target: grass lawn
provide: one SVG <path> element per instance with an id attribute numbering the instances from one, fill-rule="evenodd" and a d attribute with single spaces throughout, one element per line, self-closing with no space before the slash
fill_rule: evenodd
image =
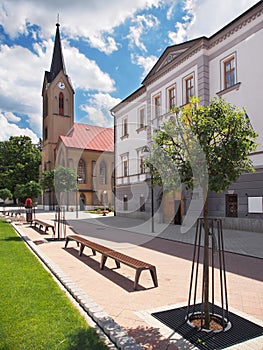
<path id="1" fill-rule="evenodd" d="M 108 349 L 104 343 L 98 337 L 94 329 L 89 327 L 84 318 L 72 304 L 68 298 L 33 254 L 25 245 L 24 241 L 18 236 L 10 224 L 4 221 L 0 220 L 0 301 L 1 305 L 0 310 L 0 350 L 82 350 L 104 350 Z"/>

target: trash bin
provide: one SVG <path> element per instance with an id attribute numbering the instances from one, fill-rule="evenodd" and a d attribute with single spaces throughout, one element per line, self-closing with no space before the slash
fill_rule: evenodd
<path id="1" fill-rule="evenodd" d="M 32 216 L 32 208 L 27 208 L 26 211 L 26 220 L 29 224 L 29 221 L 31 223 L 33 219 Z"/>
<path id="2" fill-rule="evenodd" d="M 32 200 L 31 198 L 27 198 L 25 202 L 26 214 L 26 221 L 31 223 L 33 219 L 32 214 Z"/>

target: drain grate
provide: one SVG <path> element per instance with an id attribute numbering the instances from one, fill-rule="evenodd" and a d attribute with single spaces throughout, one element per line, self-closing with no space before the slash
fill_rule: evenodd
<path id="1" fill-rule="evenodd" d="M 187 312 L 187 306 L 179 308 L 160 312 L 153 313 L 151 315 L 178 333 L 184 338 L 201 350 L 207 350 L 214 349 L 212 350 L 223 349 L 243 342 L 263 335 L 263 327 L 260 326 L 229 311 L 229 320 L 232 326 L 228 331 L 216 333 L 212 332 L 204 332 L 192 327 L 184 320 Z M 221 309 L 215 305 L 214 307 L 215 313 L 219 314 Z M 200 311 L 200 304 L 197 304 L 195 310 Z"/>

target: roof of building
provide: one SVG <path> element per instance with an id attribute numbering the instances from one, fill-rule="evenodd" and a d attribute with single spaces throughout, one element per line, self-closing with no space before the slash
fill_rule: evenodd
<path id="1" fill-rule="evenodd" d="M 73 148 L 104 152 L 105 151 L 110 152 L 114 152 L 114 130 L 111 128 L 107 128 L 85 124 L 78 123 L 74 123 L 74 127 L 69 131 L 68 135 L 64 136 L 60 135 L 60 139 L 66 147 Z"/>
<path id="2" fill-rule="evenodd" d="M 56 25 L 56 33 L 55 37 L 53 53 L 50 70 L 49 72 L 45 72 L 48 82 L 51 83 L 55 78 L 61 70 L 63 71 L 66 76 L 66 72 L 62 50 L 60 35 L 59 27 L 60 25 L 58 22 Z"/>

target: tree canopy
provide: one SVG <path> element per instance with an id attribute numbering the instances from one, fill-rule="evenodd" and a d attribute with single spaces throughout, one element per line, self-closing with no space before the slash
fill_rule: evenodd
<path id="1" fill-rule="evenodd" d="M 257 145 L 255 141 L 257 136 L 252 127 L 244 109 L 231 105 L 221 98 L 214 98 L 208 106 L 198 105 L 198 98 L 193 98 L 190 104 L 174 110 L 174 116 L 168 121 L 162 124 L 156 132 L 154 139 L 152 154 L 150 161 L 154 166 L 155 170 L 155 181 L 161 185 L 181 182 L 192 188 L 196 181 L 203 187 L 207 181 L 208 190 L 218 193 L 223 191 L 232 183 L 236 181 L 243 172 L 250 172 L 254 170 L 249 154 L 256 149 Z M 174 176 L 177 172 L 178 177 Z"/>
<path id="2" fill-rule="evenodd" d="M 27 136 L 12 136 L 8 141 L 4 141 L 0 142 L 0 188 L 8 188 L 14 195 L 15 188 L 17 184 L 25 184 L 31 181 L 38 181 L 39 175 L 39 166 L 41 162 L 41 152 L 38 147 L 39 146 L 33 144 L 31 139 Z"/>

